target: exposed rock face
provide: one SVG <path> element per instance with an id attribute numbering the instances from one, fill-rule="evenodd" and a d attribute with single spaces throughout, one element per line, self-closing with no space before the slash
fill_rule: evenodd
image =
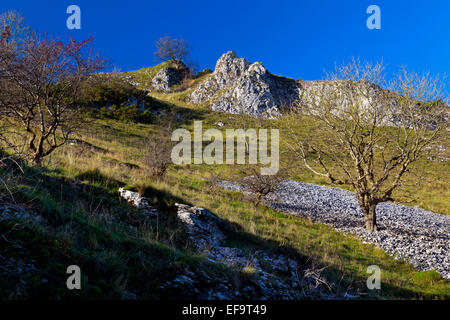
<path id="1" fill-rule="evenodd" d="M 183 222 L 192 241 L 197 250 L 200 251 L 209 246 L 219 246 L 225 239 L 225 237 L 218 225 L 220 223 L 220 219 L 203 208 L 192 207 L 182 204 L 176 204 L 178 210 L 177 217 Z"/>
<path id="2" fill-rule="evenodd" d="M 275 299 L 300 299 L 309 298 L 332 299 L 349 299 L 350 296 L 345 293 L 336 293 L 332 285 L 328 284 L 321 274 L 322 269 L 314 267 L 305 268 L 295 258 L 282 254 L 273 254 L 260 250 L 247 253 L 243 249 L 226 246 L 225 222 L 205 209 L 177 203 L 177 217 L 184 226 L 190 242 L 198 253 L 205 254 L 211 263 L 222 263 L 240 272 L 250 273 L 252 276 L 237 286 L 227 278 L 221 276 L 213 278 L 201 270 L 185 270 L 183 274 L 176 274 L 157 289 L 172 297 L 179 297 L 184 299 L 219 300 L 254 299 L 260 300 Z M 125 190 L 119 189 L 120 195 L 132 204 L 144 212 L 156 212 L 149 204 L 147 199 L 134 192 Z M 360 297 L 356 295 L 351 298 Z"/>
<path id="3" fill-rule="evenodd" d="M 208 299 L 238 299 L 245 298 L 268 299 L 298 299 L 304 297 L 305 293 L 311 294 L 311 289 L 318 289 L 315 283 L 318 278 L 299 277 L 300 266 L 296 260 L 283 255 L 270 255 L 260 249 L 250 254 L 238 248 L 224 246 L 223 244 L 227 238 L 222 230 L 222 220 L 203 208 L 193 207 L 183 204 L 176 204 L 178 209 L 177 216 L 185 226 L 191 242 L 199 253 L 206 254 L 212 262 L 222 263 L 240 270 L 255 273 L 254 286 L 247 286 L 238 291 L 232 291 L 226 285 L 201 297 Z M 192 280 L 178 277 L 170 285 L 178 286 L 182 282 L 188 287 L 192 286 Z M 321 297 L 338 298 L 330 292 L 327 293 L 323 291 Z"/>
<path id="4" fill-rule="evenodd" d="M 230 51 L 221 56 L 217 62 L 214 73 L 196 88 L 189 97 L 191 103 L 209 103 L 212 110 L 238 114 L 247 114 L 259 117 L 278 117 L 287 109 L 304 105 L 314 105 L 317 101 L 319 92 L 333 92 L 341 92 L 349 89 L 351 85 L 359 94 L 362 106 L 370 106 L 380 93 L 380 88 L 365 82 L 352 83 L 343 81 L 300 81 L 271 74 L 260 62 L 250 63 L 242 58 L 238 58 L 234 52 Z"/>
<path id="5" fill-rule="evenodd" d="M 119 192 L 120 196 L 129 202 L 138 209 L 147 214 L 153 216 L 155 216 L 159 214 L 157 210 L 149 204 L 149 199 L 145 197 L 142 197 L 139 193 L 123 189 L 124 188 L 119 188 Z"/>
<path id="6" fill-rule="evenodd" d="M 249 66 L 249 62 L 242 58 L 238 58 L 234 52 L 230 51 L 220 57 L 216 64 L 216 67 L 214 73 L 202 83 L 199 86 L 190 96 L 190 101 L 197 104 L 209 101 L 220 91 L 232 85 L 236 79 L 237 79 L 246 71 Z"/>
<path id="7" fill-rule="evenodd" d="M 260 62 L 250 63 L 243 58 L 238 58 L 234 52 L 230 51 L 220 57 L 216 65 L 214 73 L 202 83 L 187 97 L 191 103 L 209 103 L 212 110 L 238 114 L 247 114 L 258 117 L 276 117 L 282 115 L 283 111 L 302 104 L 311 104 L 317 101 L 317 92 L 332 90 L 333 92 L 345 90 L 346 83 L 337 81 L 300 81 L 271 74 Z M 370 84 L 361 83 L 356 86 L 362 90 Z M 363 105 L 368 105 L 370 101 L 362 101 Z M 374 99 L 377 91 L 369 88 L 374 94 Z"/>
<path id="8" fill-rule="evenodd" d="M 230 51 L 221 56 L 216 63 L 215 71 L 208 77 L 187 97 L 187 101 L 196 104 L 208 104 L 212 110 L 236 114 L 247 114 L 257 117 L 279 117 L 287 110 L 301 108 L 308 105 L 311 112 L 321 112 L 320 98 L 335 100 L 335 106 L 331 107 L 331 112 L 340 112 L 340 110 L 349 108 L 356 103 L 360 106 L 361 118 L 371 122 L 375 112 L 382 125 L 399 125 L 401 121 L 397 113 L 399 111 L 393 94 L 366 80 L 355 81 L 345 80 L 308 81 L 298 80 L 272 75 L 259 61 L 251 64 L 243 58 L 238 58 L 234 52 Z M 438 122 L 449 121 L 447 112 L 441 119 L 431 119 L 430 124 L 431 129 Z"/>
<path id="9" fill-rule="evenodd" d="M 184 65 L 179 65 L 166 67 L 162 69 L 153 77 L 152 82 L 152 87 L 156 90 L 163 91 L 167 93 L 172 92 L 172 86 L 182 83 L 180 82 L 185 78 L 189 71 L 187 67 L 183 64 Z"/>
<path id="10" fill-rule="evenodd" d="M 255 116 L 262 116 L 269 117 L 281 115 L 281 111 L 284 107 L 288 107 L 299 97 L 301 90 L 301 85 L 295 80 L 272 75 L 259 61 L 252 64 L 242 58 L 238 58 L 234 52 L 230 51 L 223 55 L 217 62 L 214 73 L 207 79 L 191 94 L 189 98 L 192 103 L 210 103 L 213 110 L 227 112 L 237 114 L 249 114 Z"/>

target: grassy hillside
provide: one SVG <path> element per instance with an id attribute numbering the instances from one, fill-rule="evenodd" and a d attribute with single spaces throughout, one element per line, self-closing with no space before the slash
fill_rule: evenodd
<path id="1" fill-rule="evenodd" d="M 148 88 L 151 87 L 151 82 L 154 76 L 161 70 L 166 67 L 170 65 L 170 62 L 164 62 L 155 66 L 143 68 L 135 71 L 126 72 L 122 73 L 122 75 L 128 78 L 129 77 L 132 81 L 136 83 L 137 87 L 140 89 Z"/>
<path id="2" fill-rule="evenodd" d="M 0 298 L 26 297 L 75 298 L 175 298 L 177 293 L 166 292 L 160 288 L 169 275 L 203 271 L 214 278 L 233 283 L 238 290 L 240 283 L 248 281 L 249 275 L 240 271 L 209 263 L 204 257 L 197 255 L 186 245 L 183 231 L 174 219 L 173 203 L 181 202 L 204 207 L 229 223 L 228 234 L 233 246 L 250 252 L 256 249 L 294 252 L 324 267 L 326 278 L 341 290 L 351 289 L 360 292 L 363 298 L 450 299 L 450 283 L 433 272 L 418 272 L 410 265 L 389 256 L 381 250 L 338 232 L 327 226 L 303 218 L 285 215 L 261 205 L 255 207 L 239 193 L 220 190 L 203 178 L 218 177 L 232 179 L 243 175 L 244 166 L 216 165 L 212 166 L 202 165 L 171 166 L 164 180 L 158 181 L 150 178 L 143 162 L 148 135 L 164 129 L 165 123 L 142 124 L 106 119 L 94 119 L 88 127 L 78 132 L 75 138 L 88 142 L 88 147 L 80 145 L 64 146 L 47 158 L 41 168 L 28 168 L 15 195 L 16 201 L 23 204 L 33 215 L 45 217 L 47 222 L 35 221 L 29 216 L 2 218 L 0 225 L 0 259 L 11 259 L 36 266 L 38 271 L 11 275 L 5 274 L 0 262 Z M 261 120 L 248 117 L 211 112 L 206 106 L 195 106 L 184 102 L 187 92 L 152 95 L 181 116 L 176 126 L 192 129 L 194 120 L 203 120 L 204 130 L 211 127 L 219 129 L 261 127 L 281 129 L 281 140 L 290 138 L 283 120 Z M 403 197 L 414 191 L 413 204 L 443 214 L 450 214 L 449 163 L 428 162 L 426 166 L 427 180 L 418 184 L 410 177 L 410 186 L 397 195 Z M 152 221 L 119 199 L 118 189 L 122 185 L 151 193 L 154 204 L 166 214 L 161 221 Z M 284 145 L 280 151 L 282 166 L 289 169 L 289 178 L 322 184 L 328 183 L 313 176 L 297 163 L 293 163 Z M 75 262 L 84 270 L 86 290 L 71 293 L 62 285 L 67 277 L 65 266 Z M 380 266 L 382 273 L 382 290 L 368 291 L 366 285 L 366 268 L 373 264 Z M 158 70 L 150 67 L 133 73 L 143 84 Z M 21 283 L 13 294 L 4 290 L 12 280 Z M 298 123 L 298 131 L 307 130 L 308 123 Z M 219 120 L 226 125 L 221 128 L 216 127 Z"/>

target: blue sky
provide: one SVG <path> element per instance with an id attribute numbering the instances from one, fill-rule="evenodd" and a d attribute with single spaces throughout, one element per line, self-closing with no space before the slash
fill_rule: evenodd
<path id="1" fill-rule="evenodd" d="M 406 65 L 412 70 L 420 72 L 425 71 L 450 75 L 450 1 L 446 0 L 382 0 L 300 0 L 252 1 L 238 0 L 181 1 L 177 0 L 115 1 L 94 0 L 50 1 L 14 0 L 14 2 L 0 2 L 0 11 L 15 9 L 22 13 L 31 27 L 39 31 L 45 31 L 64 40 L 70 35 L 80 40 L 93 35 L 95 49 L 122 71 L 134 70 L 156 64 L 153 53 L 155 40 L 166 35 L 186 39 L 192 47 L 192 59 L 196 61 L 200 68 L 214 68 L 216 60 L 224 52 L 232 50 L 252 62 L 261 61 L 272 73 L 309 80 L 322 78 L 325 70 L 331 70 L 336 62 L 341 63 L 353 56 L 372 61 L 383 59 L 389 66 L 389 71 L 395 71 L 400 65 Z M 66 26 L 66 7 L 75 3 L 81 8 L 82 30 L 68 30 Z M 367 7 L 374 4 L 381 8 L 381 30 L 370 30 L 366 27 Z"/>

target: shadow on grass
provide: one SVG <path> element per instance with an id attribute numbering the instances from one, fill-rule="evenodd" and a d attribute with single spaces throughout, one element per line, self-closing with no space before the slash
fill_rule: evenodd
<path id="1" fill-rule="evenodd" d="M 376 299 L 383 298 L 433 298 L 433 296 L 423 296 L 418 294 L 411 290 L 397 286 L 385 283 L 382 284 L 382 290 L 368 290 L 366 282 L 370 274 L 366 277 L 349 274 L 345 275 L 342 271 L 330 265 L 316 264 L 314 259 L 301 253 L 298 249 L 288 246 L 280 244 L 280 242 L 263 238 L 247 232 L 240 224 L 222 219 L 221 227 L 227 236 L 227 241 L 222 245 L 241 249 L 247 253 L 251 254 L 258 250 L 263 250 L 269 254 L 276 255 L 282 254 L 294 260 L 300 265 L 302 270 L 309 268 L 313 265 L 316 268 L 326 267 L 324 273 L 328 281 L 336 284 L 336 290 L 341 293 L 350 292 L 360 292 L 362 298 Z M 160 190 L 148 185 L 143 185 L 128 189 L 138 192 L 151 200 L 151 204 L 166 212 L 170 212 L 172 216 L 176 215 L 175 203 L 183 203 L 191 206 L 195 206 L 195 204 L 175 196 L 169 192 Z M 368 257 L 354 257 L 352 254 L 351 259 L 358 259 L 362 265 L 366 265 L 379 264 L 380 268 L 386 270 L 391 266 L 379 263 Z M 214 214 L 214 210 L 207 209 L 212 213 Z"/>
<path id="2" fill-rule="evenodd" d="M 95 170 L 85 172 L 77 176 L 75 180 L 62 177 L 60 173 L 42 168 L 26 168 L 26 174 L 29 178 L 23 183 L 27 186 L 22 190 L 23 200 L 45 219 L 45 224 L 36 227 L 24 226 L 19 231 L 7 224 L 1 224 L 0 233 L 8 234 L 7 241 L 0 238 L 0 256 L 9 256 L 28 262 L 33 261 L 39 273 L 32 273 L 32 278 L 26 280 L 40 285 L 32 285 L 30 297 L 46 297 L 52 299 L 107 299 L 130 298 L 128 288 L 132 288 L 143 299 L 179 298 L 188 299 L 195 299 L 195 295 L 187 292 L 168 293 L 157 289 L 176 274 L 183 274 L 189 270 L 196 272 L 198 268 L 220 275 L 226 268 L 208 262 L 187 251 L 165 245 L 155 239 L 148 242 L 131 235 L 126 231 L 129 226 L 142 226 L 144 222 L 153 227 L 149 219 L 120 199 L 116 189 L 123 183 L 108 178 Z M 307 266 L 310 262 L 309 258 L 303 255 L 294 248 L 247 233 L 239 224 L 223 220 L 223 228 L 233 245 L 240 245 L 242 249 L 251 251 L 264 249 L 271 253 L 282 253 L 296 260 L 303 266 Z M 163 217 L 158 223 L 160 229 L 166 227 L 173 232 L 179 232 L 175 223 L 174 203 L 194 205 L 168 192 L 149 187 L 145 187 L 138 191 L 150 199 L 153 204 L 166 215 L 167 221 L 165 225 Z M 72 264 L 80 265 L 85 276 L 83 283 L 85 290 L 80 293 L 70 293 L 63 286 L 67 277 L 65 266 Z M 366 279 L 359 277 L 348 277 L 341 281 L 342 272 L 329 266 L 326 273 L 328 280 L 339 284 L 337 290 L 344 291 L 349 284 L 363 289 Z M 414 292 L 401 288 L 384 284 L 381 295 L 410 298 L 417 297 Z M 109 211 L 111 222 L 100 223 L 92 220 L 92 215 L 100 214 L 102 210 Z M 18 252 L 14 245 L 19 243 L 22 249 Z M 378 298 L 377 294 L 370 294 L 369 298 Z M 42 285 L 42 279 L 46 281 L 47 285 Z M 243 279 L 248 276 L 240 274 Z"/>

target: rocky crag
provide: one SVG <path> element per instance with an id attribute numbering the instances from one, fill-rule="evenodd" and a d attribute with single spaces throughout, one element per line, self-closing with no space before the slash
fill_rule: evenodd
<path id="1" fill-rule="evenodd" d="M 214 72 L 208 69 L 199 72 L 194 87 L 189 87 L 188 81 L 183 85 L 184 80 L 188 79 L 193 80 L 191 70 L 182 62 L 168 63 L 150 68 L 155 70 L 140 70 L 124 75 L 124 79 L 131 84 L 149 92 L 170 93 L 188 90 L 184 101 L 194 104 L 203 104 L 215 111 L 237 114 L 246 114 L 261 118 L 273 118 L 281 116 L 290 110 L 300 110 L 307 106 L 311 107 L 312 112 L 320 112 L 320 97 L 327 99 L 331 97 L 336 100 L 336 105 L 340 106 L 353 104 L 357 101 L 369 118 L 373 111 L 380 113 L 378 117 L 388 115 L 383 121 L 387 125 L 396 125 L 400 119 L 395 115 L 398 111 L 393 93 L 365 80 L 356 81 L 344 80 L 319 80 L 313 81 L 297 80 L 276 75 L 268 71 L 261 62 L 251 63 L 244 58 L 238 56 L 232 51 L 228 51 L 221 56 L 216 63 Z M 431 122 L 442 121 L 448 121 L 448 114 L 444 114 L 441 118 Z M 371 108 L 368 114 L 366 108 Z"/>
<path id="2" fill-rule="evenodd" d="M 268 71 L 261 62 L 251 63 L 244 58 L 239 57 L 231 50 L 219 57 L 213 73 L 206 69 L 197 75 L 202 78 L 192 89 L 184 101 L 196 104 L 203 104 L 209 106 L 212 110 L 235 114 L 248 114 L 255 117 L 262 117 L 271 118 L 278 117 L 291 110 L 298 110 L 305 106 L 310 106 L 317 111 L 322 94 L 336 99 L 338 105 L 344 105 L 354 103 L 356 99 L 363 108 L 374 108 L 378 102 L 383 102 L 383 108 L 375 107 L 378 112 L 390 114 L 386 119 L 386 125 L 396 125 L 396 104 L 393 100 L 386 109 L 386 99 L 391 99 L 389 92 L 376 85 L 364 80 L 359 81 L 339 80 L 310 81 L 298 80 L 275 75 Z M 182 84 L 185 79 L 191 78 L 192 74 L 185 64 L 179 62 L 165 65 L 157 73 L 146 78 L 145 83 L 138 81 L 129 75 L 124 77 L 128 82 L 149 92 L 155 92 L 171 93 L 184 90 Z M 449 115 L 445 115 L 443 120 L 447 120 Z"/>
<path id="3" fill-rule="evenodd" d="M 281 115 L 284 108 L 291 106 L 298 98 L 302 91 L 302 85 L 296 80 L 277 76 L 272 74 L 265 68 L 261 62 L 256 62 L 251 64 L 243 58 L 238 58 L 234 52 L 230 51 L 220 57 L 216 64 L 215 71 L 192 92 L 188 98 L 191 103 L 201 104 L 206 103 L 210 104 L 212 110 L 221 111 L 237 114 L 245 113 L 255 116 L 261 116 L 272 117 Z"/>
<path id="4" fill-rule="evenodd" d="M 152 79 L 152 89 L 157 91 L 161 91 L 167 93 L 173 92 L 173 87 L 180 84 L 188 75 L 190 71 L 182 62 L 177 64 L 173 64 L 160 70 Z"/>
<path id="5" fill-rule="evenodd" d="M 303 105 L 310 105 L 317 102 L 317 96 L 319 92 L 341 92 L 351 86 L 356 89 L 357 95 L 363 105 L 370 105 L 371 99 L 377 99 L 377 95 L 381 92 L 380 88 L 366 82 L 351 83 L 347 81 L 310 81 L 296 80 L 275 75 L 268 71 L 261 62 L 250 63 L 243 58 L 238 58 L 234 52 L 230 51 L 221 56 L 216 64 L 215 71 L 198 86 L 188 97 L 189 102 L 197 104 L 208 104 L 212 110 L 236 114 L 247 114 L 257 117 L 266 117 L 270 118 L 277 117 L 290 110 L 299 108 Z"/>
<path id="6" fill-rule="evenodd" d="M 382 125 L 398 125 L 400 120 L 396 114 L 398 109 L 393 93 L 383 89 L 379 86 L 366 80 L 353 81 L 347 80 L 326 80 L 312 81 L 296 80 L 275 75 L 268 71 L 261 62 L 250 63 L 246 60 L 237 56 L 234 52 L 230 51 L 221 56 L 216 63 L 215 71 L 199 84 L 188 96 L 186 100 L 191 103 L 208 105 L 212 110 L 235 114 L 248 114 L 255 117 L 262 117 L 271 118 L 278 117 L 292 110 L 300 110 L 307 106 L 311 112 L 320 112 L 321 106 L 319 99 L 332 97 L 336 102 L 336 112 L 343 106 L 350 106 L 357 102 L 361 107 L 361 117 L 369 117 L 369 122 L 375 111 Z M 430 122 L 430 127 L 434 127 L 436 121 L 448 121 L 448 114 L 444 113 L 441 119 L 435 119 Z"/>

